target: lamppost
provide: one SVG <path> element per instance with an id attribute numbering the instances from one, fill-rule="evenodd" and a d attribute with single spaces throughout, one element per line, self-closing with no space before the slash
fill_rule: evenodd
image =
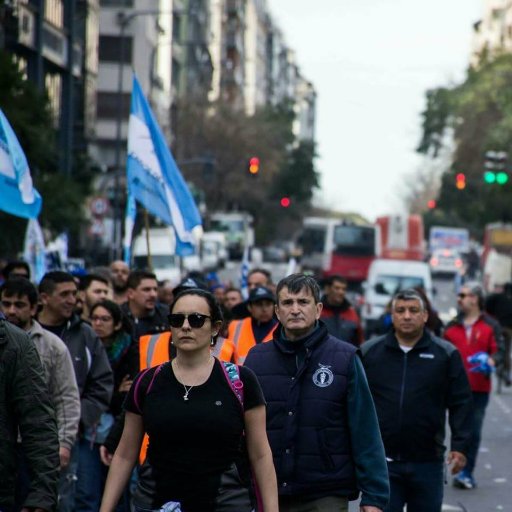
<path id="1" fill-rule="evenodd" d="M 127 13 L 123 11 L 118 12 L 117 17 L 117 21 L 120 27 L 119 63 L 118 70 L 117 95 L 116 139 L 115 152 L 114 196 L 113 235 L 112 260 L 117 259 L 120 250 L 121 242 L 121 227 L 119 211 L 120 201 L 119 193 L 121 168 L 122 136 L 123 98 L 123 90 L 125 55 L 125 31 L 131 21 L 138 16 L 153 15 L 158 15 L 172 13 L 172 11 L 163 11 L 156 9 L 150 10 L 140 10 Z"/>

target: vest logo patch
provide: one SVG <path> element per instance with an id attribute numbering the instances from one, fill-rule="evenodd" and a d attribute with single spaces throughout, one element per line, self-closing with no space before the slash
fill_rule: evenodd
<path id="1" fill-rule="evenodd" d="M 419 356 L 420 358 L 433 359 L 435 358 L 434 354 L 426 353 L 420 353 Z"/>
<path id="2" fill-rule="evenodd" d="M 320 368 L 317 369 L 313 375 L 312 380 L 315 385 L 322 388 L 331 385 L 334 379 L 334 375 L 330 369 L 330 366 L 319 363 Z"/>

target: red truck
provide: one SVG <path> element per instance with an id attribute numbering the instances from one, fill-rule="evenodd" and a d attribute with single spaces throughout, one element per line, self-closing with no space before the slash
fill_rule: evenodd
<path id="1" fill-rule="evenodd" d="M 413 214 L 409 215 L 387 215 L 376 218 L 376 225 L 380 233 L 380 258 L 389 259 L 411 260 L 424 261 L 426 256 L 426 252 L 423 221 L 420 215 Z"/>

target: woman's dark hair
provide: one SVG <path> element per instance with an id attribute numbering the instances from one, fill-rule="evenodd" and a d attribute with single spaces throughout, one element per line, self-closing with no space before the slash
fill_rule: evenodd
<path id="1" fill-rule="evenodd" d="M 211 318 L 211 323 L 212 325 L 217 322 L 224 322 L 224 319 L 221 307 L 215 298 L 213 294 L 208 291 L 197 288 L 189 288 L 182 291 L 175 296 L 170 306 L 170 312 L 172 315 L 175 305 L 180 298 L 191 295 L 200 297 L 204 298 L 208 305 Z M 215 336 L 214 341 L 216 344 L 217 336 Z M 222 329 L 222 325 L 219 331 L 219 333 Z"/>
<path id="2" fill-rule="evenodd" d="M 119 305 L 113 301 L 108 299 L 105 299 L 101 301 L 96 303 L 92 307 L 90 311 L 90 316 L 92 316 L 95 310 L 100 306 L 107 310 L 111 315 L 113 319 L 114 326 L 121 323 L 121 327 L 115 330 L 114 332 L 125 331 L 129 333 L 131 332 L 131 329 L 127 319 L 125 318 Z"/>

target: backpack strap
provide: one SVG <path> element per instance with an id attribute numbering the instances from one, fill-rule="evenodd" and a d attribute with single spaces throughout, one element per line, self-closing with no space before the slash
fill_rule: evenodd
<path id="1" fill-rule="evenodd" d="M 221 366 L 225 377 L 229 384 L 231 389 L 235 395 L 241 407 L 243 414 L 244 410 L 244 396 L 243 383 L 240 377 L 239 367 L 234 363 L 223 361 L 221 361 Z"/>
<path id="2" fill-rule="evenodd" d="M 141 392 L 140 387 L 143 379 L 146 374 L 155 367 L 151 368 L 148 368 L 142 371 L 137 380 L 135 384 L 134 395 L 134 402 L 140 414 L 142 414 L 141 403 Z M 153 386 L 156 377 L 161 370 L 164 365 L 169 363 L 164 363 L 157 366 L 149 383 L 149 384 L 143 392 L 143 398 L 150 392 Z"/>

